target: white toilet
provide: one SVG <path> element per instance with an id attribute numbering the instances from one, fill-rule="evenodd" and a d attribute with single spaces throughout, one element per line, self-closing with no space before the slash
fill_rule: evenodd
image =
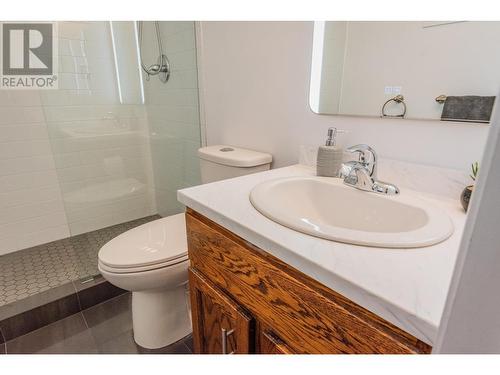
<path id="1" fill-rule="evenodd" d="M 132 308 L 134 339 L 140 346 L 150 349 L 164 347 L 181 339 L 191 332 L 191 324 L 187 284 L 188 280 L 188 262 L 186 231 L 184 214 L 182 213 L 150 222 L 130 230 L 114 238 L 101 248 L 98 255 L 98 267 L 103 277 L 116 286 L 132 292 Z M 206 183 L 253 173 L 269 169 L 273 157 L 268 154 L 229 146 L 217 145 L 198 149 L 200 162 L 202 182 Z"/>

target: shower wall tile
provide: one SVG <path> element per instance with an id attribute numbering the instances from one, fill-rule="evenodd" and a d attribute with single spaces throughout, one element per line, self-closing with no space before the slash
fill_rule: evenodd
<path id="1" fill-rule="evenodd" d="M 18 104 L 24 102 L 21 100 L 17 105 L 5 106 L 0 106 L 0 126 L 4 125 L 11 126 L 14 124 L 43 123 L 45 122 L 45 120 L 42 107 L 38 106 L 21 106 Z"/>
<path id="2" fill-rule="evenodd" d="M 57 185 L 50 186 L 37 188 L 38 187 L 32 187 L 25 189 L 18 189 L 0 193 L 0 205 L 3 209 L 17 207 L 24 205 L 46 202 L 55 202 L 60 201 L 60 191 Z"/>
<path id="3" fill-rule="evenodd" d="M 118 90 L 140 89 L 120 86 L 117 79 L 118 67 L 115 60 L 110 24 L 106 22 L 59 22 L 59 89 L 44 91 L 0 91 L 0 255 L 9 252 L 150 215 L 159 211 L 163 215 L 181 212 L 182 206 L 176 201 L 176 189 L 199 183 L 199 167 L 196 151 L 200 144 L 200 132 L 194 22 L 160 22 L 164 49 L 170 60 L 172 72 L 169 82 L 164 84 L 154 77 L 148 81 L 144 80 L 145 105 L 140 101 L 141 95 L 126 95 Z M 145 61 L 156 60 L 156 45 L 151 38 L 152 24 L 146 23 L 143 51 Z M 120 60 L 117 64 L 132 64 L 127 71 L 137 71 L 137 55 Z M 137 102 L 120 103 L 121 96 L 139 98 Z M 129 38 L 131 44 L 130 53 L 135 53 L 135 38 Z"/>
<path id="4" fill-rule="evenodd" d="M 0 96 L 0 255 L 15 251 L 41 243 L 56 240 L 68 236 L 69 232 L 50 142 L 40 97 L 40 93 L 36 91 L 1 91 Z"/>
<path id="5" fill-rule="evenodd" d="M 196 69 L 196 51 L 193 47 L 193 49 L 189 50 L 178 51 L 171 53 L 170 58 L 172 69 L 174 71 L 178 70 L 191 69 Z"/>
<path id="6" fill-rule="evenodd" d="M 47 131 L 46 127 L 39 123 L 34 124 L 14 125 L 7 126 L 3 126 L 0 129 L 0 144 L 6 142 L 27 141 L 44 140 L 48 140 Z"/>
<path id="7" fill-rule="evenodd" d="M 160 27 L 164 49 L 170 61 L 172 72 L 167 85 L 154 78 L 145 82 L 145 90 L 155 184 L 155 191 L 158 213 L 163 216 L 179 213 L 183 210 L 183 206 L 177 201 L 176 190 L 200 183 L 199 163 L 197 155 L 197 150 L 201 144 L 200 123 L 198 101 L 198 88 L 194 22 L 160 22 Z M 150 61 L 158 54 L 154 43 L 144 45 L 143 55 L 145 60 Z M 153 25 L 147 21 L 145 25 L 145 34 L 153 38 Z"/>
<path id="8" fill-rule="evenodd" d="M 176 190 L 170 190 L 158 188 L 156 191 L 156 197 L 158 210 L 159 214 L 163 217 L 176 214 L 181 212 L 184 210 L 184 206 L 177 200 L 176 195 Z"/>
<path id="9" fill-rule="evenodd" d="M 18 206 L 10 207 L 5 208 L 0 211 L 0 226 L 6 224 L 13 221 L 18 222 L 16 221 L 26 220 L 35 217 L 41 216 L 45 214 L 45 213 L 64 212 L 64 206 L 60 200 L 53 200 L 55 201 L 39 202 L 31 204 L 23 204 L 22 209 Z"/>
<path id="10" fill-rule="evenodd" d="M 0 175 L 0 192 L 4 193 L 21 189 L 26 189 L 31 188 L 35 186 L 39 188 L 43 188 L 53 186 L 57 186 L 53 184 L 57 181 L 57 174 L 55 169 L 48 171 L 44 171 L 29 173 L 25 173 L 5 175 Z"/>
<path id="11" fill-rule="evenodd" d="M 36 156 L 51 155 L 51 150 L 50 143 L 48 139 L 43 139 L 41 140 L 29 140 L 23 141 L 19 140 L 13 141 L 8 141 L 3 143 L 0 149 L 0 159 L 9 159 Z"/>
<path id="12" fill-rule="evenodd" d="M 167 103 L 162 105 L 147 104 L 148 112 L 148 118 L 154 118 L 163 119 L 166 121 L 174 121 L 187 123 L 195 125 L 199 120 L 199 111 L 197 106 L 172 106 Z"/>
<path id="13" fill-rule="evenodd" d="M 43 106 L 88 105 L 110 105 L 115 104 L 115 98 L 105 91 L 91 90 L 78 90 L 53 90 L 45 92 L 41 100 Z"/>
<path id="14" fill-rule="evenodd" d="M 19 248 L 23 249 L 51 242 L 55 239 L 63 239 L 69 237 L 68 225 L 65 221 L 60 225 L 52 226 L 54 223 L 51 222 L 51 227 L 45 229 L 35 230 L 32 232 L 27 234 L 22 238 L 18 242 Z M 57 213 L 62 217 L 65 213 L 61 211 Z"/>
<path id="15" fill-rule="evenodd" d="M 103 33 L 106 29 L 106 25 L 104 22 L 94 21 L 81 21 L 77 22 L 63 21 L 58 23 L 58 29 L 59 37 L 62 38 L 78 40 L 97 40 L 103 38 Z"/>
<path id="16" fill-rule="evenodd" d="M 24 158 L 4 159 L 0 159 L 0 177 L 7 176 L 11 177 L 14 175 L 29 173 L 44 172 L 50 173 L 50 172 L 55 170 L 54 160 L 52 155 L 46 155 L 42 156 L 30 157 Z M 54 182 L 54 184 L 57 184 L 57 178 Z"/>
<path id="17" fill-rule="evenodd" d="M 41 105 L 39 91 L 23 91 L 11 90 L 13 91 L 5 90 L 0 90 L 0 107 L 24 107 L 37 106 Z"/>
<path id="18" fill-rule="evenodd" d="M 187 69 L 185 70 L 177 70 L 176 73 L 171 76 L 169 80 L 169 87 L 176 89 L 180 88 L 189 89 L 194 89 L 198 90 L 197 85 L 198 87 L 197 76 L 197 69 Z"/>
<path id="19" fill-rule="evenodd" d="M 56 227 L 64 225 L 66 222 L 64 212 L 57 211 L 52 213 L 45 213 L 41 215 L 21 221 L 17 222 L 11 222 L 6 224 L 0 225 L 0 237 L 6 237 L 10 235 L 17 235 L 21 237 L 31 233 L 34 233 L 40 231 L 40 228 L 44 228 L 46 227 L 45 223 L 50 223 L 51 227 Z"/>
<path id="20" fill-rule="evenodd" d="M 151 160 L 148 138 L 147 116 L 142 103 L 122 104 L 113 44 L 109 22 L 60 22 L 59 54 L 60 72 L 59 90 L 43 92 L 41 97 L 56 169 L 62 192 L 70 233 L 74 235 L 157 213 L 154 199 Z M 137 72 L 137 56 L 133 55 L 118 64 L 131 64 Z M 127 38 L 133 45 L 132 51 L 136 51 L 135 38 Z"/>
<path id="21" fill-rule="evenodd" d="M 9 252 L 150 215 L 156 213 L 155 195 L 148 130 L 147 113 L 142 102 L 121 104 L 112 38 L 109 22 L 58 22 L 59 89 L 42 91 L 0 91 L 0 255 Z M 137 72 L 137 55 L 119 63 L 133 64 Z M 135 39 L 130 37 L 131 50 L 135 51 Z"/>

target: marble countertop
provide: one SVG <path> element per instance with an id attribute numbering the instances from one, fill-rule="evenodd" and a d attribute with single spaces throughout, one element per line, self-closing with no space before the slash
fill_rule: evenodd
<path id="1" fill-rule="evenodd" d="M 420 198 L 439 206 L 447 212 L 455 227 L 453 235 L 446 241 L 426 248 L 408 249 L 395 249 L 375 248 L 339 243 L 310 236 L 287 228 L 270 220 L 258 212 L 249 202 L 249 194 L 253 187 L 264 181 L 277 178 L 295 176 L 310 176 L 315 174 L 313 168 L 301 165 L 296 165 L 184 189 L 178 191 L 178 200 L 184 204 L 290 265 L 430 345 L 434 342 L 444 307 L 465 220 L 465 216 L 458 200 L 441 195 L 414 191 L 400 185 L 402 193 L 415 194 Z"/>

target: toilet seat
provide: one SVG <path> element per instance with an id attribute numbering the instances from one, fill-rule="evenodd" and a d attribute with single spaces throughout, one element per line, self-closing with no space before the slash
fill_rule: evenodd
<path id="1" fill-rule="evenodd" d="M 172 266 L 184 262 L 188 261 L 187 248 L 187 242 L 185 220 L 185 215 L 182 213 L 147 223 L 126 232 L 114 238 L 102 247 L 98 254 L 99 267 L 108 272 L 115 273 L 132 273 L 149 271 Z"/>
<path id="2" fill-rule="evenodd" d="M 112 273 L 121 274 L 127 274 L 144 272 L 156 270 L 162 268 L 166 268 L 174 266 L 184 262 L 188 262 L 189 260 L 187 253 L 186 255 L 176 260 L 150 265 L 148 266 L 136 267 L 118 268 L 110 267 L 103 263 L 99 261 L 98 264 L 99 269 Z"/>

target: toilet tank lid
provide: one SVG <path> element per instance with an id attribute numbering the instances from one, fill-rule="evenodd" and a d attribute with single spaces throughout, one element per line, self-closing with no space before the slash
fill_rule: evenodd
<path id="1" fill-rule="evenodd" d="M 203 147 L 198 150 L 198 156 L 202 159 L 227 166 L 240 167 L 253 167 L 265 164 L 271 163 L 272 159 L 272 155 L 265 153 L 255 151 L 226 145 L 214 145 L 212 146 Z"/>

